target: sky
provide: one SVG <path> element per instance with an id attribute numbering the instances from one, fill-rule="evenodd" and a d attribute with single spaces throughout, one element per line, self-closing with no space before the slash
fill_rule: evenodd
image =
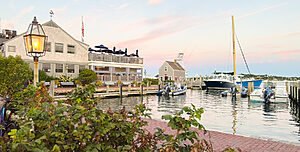
<path id="1" fill-rule="evenodd" d="M 49 10 L 54 12 L 53 21 L 55 22 L 76 39 L 81 41 L 81 18 L 83 17 L 85 33 L 85 42 L 91 47 L 102 44 L 111 48 L 123 49 L 128 48 L 130 53 L 138 49 L 140 57 L 144 57 L 144 64 L 147 75 L 156 75 L 160 66 L 167 60 L 172 61 L 176 58 L 179 52 L 184 53 L 184 65 L 189 76 L 202 75 L 208 75 L 215 71 L 233 71 L 232 38 L 232 30 L 231 15 L 235 17 L 235 30 L 250 69 L 252 74 L 264 74 L 282 76 L 300 76 L 300 0 L 201 0 L 54 0 L 48 1 L 26 0 L 1 0 L 0 17 L 0 29 L 15 29 L 19 33 L 24 33 L 35 15 L 40 23 L 44 23 L 50 20 Z M 241 54 L 238 43 L 236 41 L 237 61 L 237 73 L 248 73 Z"/>

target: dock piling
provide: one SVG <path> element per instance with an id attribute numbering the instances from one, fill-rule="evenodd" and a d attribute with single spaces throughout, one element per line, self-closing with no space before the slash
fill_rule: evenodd
<path id="1" fill-rule="evenodd" d="M 119 90 L 120 98 L 122 98 L 122 84 L 119 85 Z"/>
<path id="2" fill-rule="evenodd" d="M 149 80 L 147 83 L 147 89 L 146 89 L 148 92 L 149 88 Z"/>
<path id="3" fill-rule="evenodd" d="M 108 95 L 109 91 L 109 85 L 106 85 L 106 92 Z"/>
<path id="4" fill-rule="evenodd" d="M 130 93 L 131 89 L 131 84 L 129 84 L 128 87 L 128 93 Z"/>
<path id="5" fill-rule="evenodd" d="M 141 84 L 140 87 L 140 94 L 143 95 L 143 84 Z"/>
<path id="6" fill-rule="evenodd" d="M 254 82 L 248 82 L 248 94 L 250 95 L 254 90 Z"/>
<path id="7" fill-rule="evenodd" d="M 54 95 L 55 81 L 56 80 L 51 80 L 50 83 L 49 94 L 53 99 Z"/>

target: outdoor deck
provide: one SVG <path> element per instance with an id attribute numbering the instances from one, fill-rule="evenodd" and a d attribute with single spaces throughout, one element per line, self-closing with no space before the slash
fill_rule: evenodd
<path id="1" fill-rule="evenodd" d="M 239 147 L 243 152 L 300 152 L 300 146 L 297 146 L 274 141 L 259 139 L 247 137 L 236 135 L 218 132 L 216 131 L 208 131 L 208 133 L 204 135 L 203 131 L 198 131 L 200 135 L 200 136 L 208 141 L 209 141 L 209 133 L 210 135 L 210 141 L 212 142 L 213 150 L 216 151 L 221 151 L 228 147 L 234 148 L 236 151 Z M 171 129 L 171 128 L 167 126 L 167 122 L 166 122 L 155 120 L 146 119 L 149 125 L 144 128 L 146 129 L 152 133 L 156 132 L 156 128 L 158 127 L 165 130 L 167 134 L 174 134 L 177 132 L 172 130 Z M 195 128 L 191 128 L 191 130 L 198 130 Z"/>

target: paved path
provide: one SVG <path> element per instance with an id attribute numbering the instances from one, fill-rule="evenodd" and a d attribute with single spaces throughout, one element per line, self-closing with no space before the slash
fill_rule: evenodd
<path id="1" fill-rule="evenodd" d="M 214 131 L 210 131 L 205 135 L 204 136 L 203 131 L 197 131 L 199 132 L 201 137 L 204 137 L 207 141 L 209 138 L 208 133 L 210 134 L 211 138 L 210 137 L 213 147 L 214 151 L 221 151 L 225 149 L 225 148 L 229 146 L 235 149 L 239 148 L 244 152 L 300 152 L 300 146 L 291 145 L 279 142 L 272 141 L 246 137 L 224 133 Z M 175 131 L 172 131 L 171 128 L 167 127 L 167 122 L 164 122 L 156 120 L 151 120 L 147 119 L 145 120 L 149 122 L 147 127 L 144 127 L 152 133 L 156 132 L 156 128 L 158 127 L 163 129 L 169 134 L 175 134 Z M 198 130 L 195 128 L 190 128 L 193 130 Z"/>

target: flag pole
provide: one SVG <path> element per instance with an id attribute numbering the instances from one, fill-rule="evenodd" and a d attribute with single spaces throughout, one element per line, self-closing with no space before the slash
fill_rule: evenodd
<path id="1" fill-rule="evenodd" d="M 84 29 L 83 16 L 82 16 L 81 20 L 82 18 L 82 26 L 81 31 L 82 29 L 82 33 L 81 38 L 83 43 L 84 41 Z"/>

